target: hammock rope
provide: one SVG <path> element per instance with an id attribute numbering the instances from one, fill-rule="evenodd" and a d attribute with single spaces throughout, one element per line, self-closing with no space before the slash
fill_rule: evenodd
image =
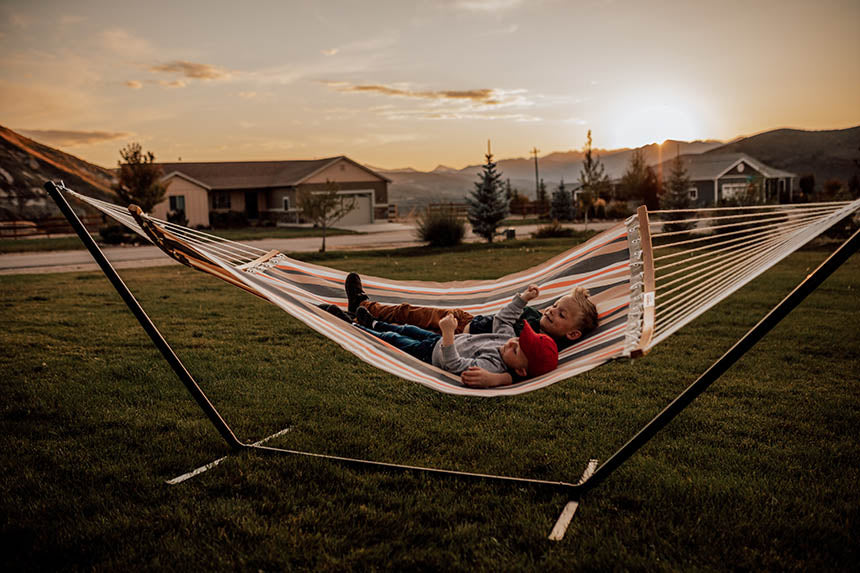
<path id="1" fill-rule="evenodd" d="M 860 210 L 860 201 L 791 205 L 724 207 L 646 212 L 644 208 L 624 222 L 538 266 L 492 281 L 466 281 L 447 283 L 409 282 L 364 276 L 364 287 L 373 300 L 386 304 L 410 303 L 414 305 L 464 309 L 474 314 L 494 314 L 530 283 L 541 285 L 541 295 L 532 305 L 541 310 L 579 284 L 588 288 L 598 310 L 599 325 L 594 333 L 560 353 L 559 367 L 546 375 L 498 389 L 476 389 L 463 386 L 458 377 L 422 362 L 319 309 L 318 304 L 334 304 L 346 309 L 345 272 L 291 259 L 285 255 L 156 218 L 62 188 L 64 192 L 82 200 L 152 241 L 175 259 L 241 287 L 269 301 L 370 364 L 395 375 L 447 393 L 492 396 L 516 394 L 540 388 L 588 370 L 613 359 L 641 355 L 841 219 Z"/>

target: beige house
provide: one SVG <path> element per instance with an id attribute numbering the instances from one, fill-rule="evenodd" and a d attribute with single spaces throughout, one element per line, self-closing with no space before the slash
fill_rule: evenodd
<path id="1" fill-rule="evenodd" d="M 210 213 L 236 212 L 244 214 L 249 221 L 271 220 L 277 222 L 301 222 L 300 200 L 304 194 L 325 191 L 328 181 L 336 182 L 344 199 L 355 199 L 356 208 L 337 223 L 342 226 L 372 223 L 379 219 L 386 219 L 388 210 L 388 179 L 344 156 L 324 159 L 262 162 L 170 163 L 159 164 L 164 173 L 162 181 L 167 183 L 166 199 L 154 207 L 152 215 L 165 220 L 169 211 L 184 211 L 190 226 L 210 226 Z"/>

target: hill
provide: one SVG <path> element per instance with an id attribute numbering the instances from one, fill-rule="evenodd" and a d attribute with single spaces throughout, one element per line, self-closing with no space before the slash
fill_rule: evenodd
<path id="1" fill-rule="evenodd" d="M 738 140 L 709 151 L 709 153 L 745 153 L 769 165 L 801 175 L 813 174 L 819 187 L 828 179 L 837 179 L 844 184 L 859 170 L 855 162 L 860 160 L 860 126 L 846 129 L 823 131 L 808 131 L 792 129 L 778 129 Z"/>
<path id="2" fill-rule="evenodd" d="M 23 219 L 38 219 L 46 216 L 59 215 L 58 209 L 42 187 L 47 180 L 62 180 L 70 187 L 83 194 L 108 200 L 114 195 L 110 185 L 114 177 L 111 171 L 32 140 L 0 125 L 0 219 L 6 220 Z"/>

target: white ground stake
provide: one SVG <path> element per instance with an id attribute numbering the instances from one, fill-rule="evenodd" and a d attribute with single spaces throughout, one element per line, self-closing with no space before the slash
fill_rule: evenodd
<path id="1" fill-rule="evenodd" d="M 579 501 L 571 501 L 566 504 L 549 536 L 549 540 L 559 541 L 563 538 L 572 519 L 579 505 Z M 597 467 L 598 463 L 598 459 L 590 459 L 578 483 L 582 484 L 592 475 Z"/>
<path id="2" fill-rule="evenodd" d="M 205 465 L 197 468 L 187 473 L 166 481 L 167 484 L 172 485 L 178 484 L 207 471 L 215 467 L 225 460 L 226 460 L 228 456 L 224 456 Z M 290 431 L 291 428 L 288 427 L 272 435 L 253 443 L 252 446 L 258 446 L 270 440 L 280 436 Z"/>

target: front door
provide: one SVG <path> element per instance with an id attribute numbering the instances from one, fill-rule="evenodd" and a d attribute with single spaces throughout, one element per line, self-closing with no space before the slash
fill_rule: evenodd
<path id="1" fill-rule="evenodd" d="M 256 191 L 245 191 L 245 213 L 248 219 L 259 219 L 258 200 L 258 196 Z"/>

